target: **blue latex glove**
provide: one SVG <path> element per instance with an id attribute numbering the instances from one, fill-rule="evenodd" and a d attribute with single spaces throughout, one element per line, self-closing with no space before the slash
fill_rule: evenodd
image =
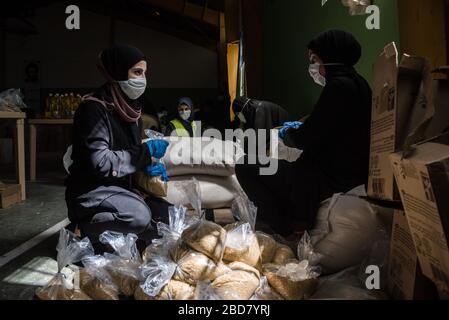
<path id="1" fill-rule="evenodd" d="M 162 140 L 150 140 L 146 143 L 149 149 L 151 157 L 156 158 L 154 159 L 159 159 L 163 158 L 169 145 L 168 141 Z"/>
<path id="2" fill-rule="evenodd" d="M 147 167 L 147 173 L 152 177 L 157 177 L 161 176 L 163 181 L 168 182 L 169 180 L 165 166 L 161 163 L 157 163 L 156 165 L 150 166 Z"/>
<path id="3" fill-rule="evenodd" d="M 286 133 L 288 129 L 294 129 L 296 130 L 300 128 L 303 123 L 302 123 L 298 121 L 294 122 L 288 122 L 284 123 L 283 127 L 279 130 L 279 136 L 281 139 L 285 139 Z"/>

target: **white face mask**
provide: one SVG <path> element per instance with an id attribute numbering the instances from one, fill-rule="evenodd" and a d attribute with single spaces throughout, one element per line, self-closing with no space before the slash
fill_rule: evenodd
<path id="1" fill-rule="evenodd" d="M 146 88 L 147 84 L 146 78 L 134 78 L 124 81 L 118 81 L 118 83 L 123 91 L 131 100 L 135 100 L 139 98 L 144 92 Z"/>
<path id="2" fill-rule="evenodd" d="M 191 116 L 191 110 L 186 110 L 188 111 L 183 111 L 179 113 L 179 114 L 182 120 L 183 119 L 185 121 L 189 120 Z"/>
<path id="3" fill-rule="evenodd" d="M 315 83 L 323 87 L 326 85 L 326 78 L 320 74 L 320 67 L 321 65 L 317 63 L 313 63 L 315 64 L 310 64 L 309 69 L 309 73 L 310 75 L 313 79 Z"/>

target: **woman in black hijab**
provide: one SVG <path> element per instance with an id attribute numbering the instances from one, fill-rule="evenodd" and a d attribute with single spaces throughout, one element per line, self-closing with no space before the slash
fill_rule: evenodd
<path id="1" fill-rule="evenodd" d="M 72 139 L 73 145 L 72 159 L 73 163 L 69 169 L 70 173 L 66 181 L 66 199 L 69 219 L 80 227 L 82 233 L 95 243 L 99 241 L 98 236 L 105 231 L 113 231 L 141 235 L 152 230 L 152 222 L 157 214 L 152 208 L 166 210 L 156 202 L 150 201 L 145 202 L 141 196 L 132 189 L 131 175 L 138 171 L 150 172 L 156 168 L 152 166 L 152 158 L 162 158 L 168 145 L 165 141 L 153 141 L 142 144 L 141 137 L 141 107 L 138 100 L 146 88 L 146 76 L 147 62 L 142 52 L 136 48 L 125 45 L 116 45 L 101 52 L 98 61 L 98 67 L 108 82 L 93 94 L 85 97 L 75 114 Z"/>
<path id="2" fill-rule="evenodd" d="M 243 166 L 237 168 L 237 175 L 242 186 L 259 209 L 258 216 L 280 234 L 287 235 L 295 231 L 295 225 L 312 229 L 321 202 L 332 196 L 334 193 L 347 192 L 360 185 L 366 184 L 368 176 L 370 137 L 371 105 L 372 93 L 370 87 L 363 77 L 358 74 L 354 66 L 360 59 L 362 51 L 360 45 L 353 35 L 341 30 L 331 30 L 322 33 L 309 43 L 310 75 L 318 85 L 323 86 L 323 90 L 310 117 L 297 129 L 287 129 L 284 140 L 286 145 L 303 150 L 301 158 L 293 164 L 280 162 L 277 174 L 273 176 L 259 176 L 257 165 L 251 168 Z"/>

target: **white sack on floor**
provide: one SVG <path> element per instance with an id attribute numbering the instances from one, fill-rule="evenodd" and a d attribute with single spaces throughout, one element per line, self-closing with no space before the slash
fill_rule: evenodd
<path id="1" fill-rule="evenodd" d="M 201 138 L 187 138 L 167 137 L 166 140 L 170 142 L 165 156 L 162 160 L 166 167 L 169 176 L 172 177 L 187 175 L 205 175 L 229 177 L 235 174 L 235 165 L 236 161 L 242 154 L 241 148 L 235 143 L 231 141 L 225 141 L 203 137 Z"/>
<path id="2" fill-rule="evenodd" d="M 377 214 L 373 207 L 365 200 L 360 198 L 360 196 L 366 196 L 365 189 L 362 185 L 347 194 L 337 194 L 324 202 L 319 210 L 317 217 L 316 228 L 310 232 L 311 239 L 314 251 L 319 257 L 318 264 L 322 267 L 323 273 L 328 274 L 338 272 L 349 267 L 361 264 L 364 259 L 369 253 L 374 242 L 377 240 L 379 233 Z"/>
<path id="3" fill-rule="evenodd" d="M 212 209 L 231 208 L 232 203 L 236 194 L 242 192 L 236 176 L 224 177 L 208 176 L 201 175 L 197 176 L 194 176 L 198 181 L 200 185 L 201 203 L 203 209 Z M 191 174 L 190 176 L 172 177 L 168 183 L 168 191 L 166 199 L 169 202 L 175 205 L 180 205 L 189 206 L 189 201 L 181 190 L 175 186 L 177 182 L 187 181 L 191 180 L 193 176 Z"/>

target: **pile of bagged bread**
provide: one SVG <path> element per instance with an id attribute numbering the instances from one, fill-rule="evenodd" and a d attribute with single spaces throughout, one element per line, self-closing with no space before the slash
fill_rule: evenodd
<path id="1" fill-rule="evenodd" d="M 307 260 L 299 261 L 291 248 L 276 241 L 273 237 L 253 230 L 252 223 L 238 222 L 224 227 L 197 217 L 188 216 L 186 207 L 170 207 L 170 225 L 158 223 L 158 231 L 161 238 L 154 240 L 141 257 L 136 247 L 137 236 L 106 232 L 100 236 L 100 241 L 114 248 L 114 253 L 95 256 L 91 245 L 88 239 L 79 240 L 67 230 L 62 230 L 58 247 L 58 262 L 59 270 L 80 260 L 84 267 L 78 268 L 72 282 L 68 284 L 62 273 L 58 273 L 48 285 L 36 290 L 36 296 L 40 299 L 49 300 L 78 300 L 82 299 L 103 300 L 117 300 L 123 297 L 133 298 L 137 300 L 269 300 L 295 300 L 306 299 L 313 294 L 317 284 L 319 274 L 315 268 L 310 266 Z"/>

